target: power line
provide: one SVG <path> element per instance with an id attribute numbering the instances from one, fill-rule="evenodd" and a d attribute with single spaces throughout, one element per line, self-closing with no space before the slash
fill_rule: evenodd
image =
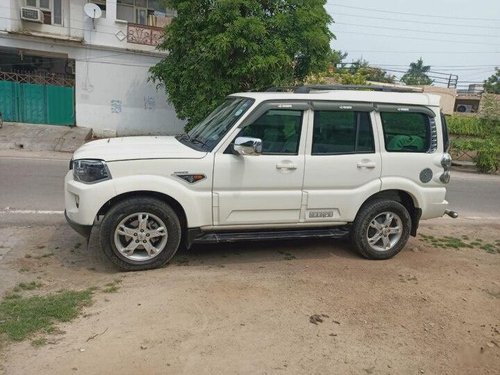
<path id="1" fill-rule="evenodd" d="M 337 33 L 346 33 L 362 35 L 371 36 L 386 37 L 393 38 L 408 39 L 419 40 L 439 42 L 456 43 L 480 45 L 496 46 L 500 46 L 500 44 L 488 43 L 477 42 L 445 39 L 435 39 L 416 37 L 396 35 L 379 34 L 350 31 L 338 30 Z"/>
<path id="2" fill-rule="evenodd" d="M 348 52 L 355 53 L 374 53 L 397 54 L 402 54 L 406 53 L 415 54 L 500 54 L 500 51 L 404 51 L 398 50 L 394 51 L 382 50 L 351 50 Z"/>
<path id="3" fill-rule="evenodd" d="M 339 22 L 335 22 L 335 24 L 340 25 L 345 25 L 361 27 L 381 29 L 395 30 L 402 31 L 415 32 L 435 34 L 435 31 L 429 31 L 414 29 L 401 28 L 384 26 L 366 25 L 350 23 Z M 439 31 L 439 34 L 447 35 L 464 36 L 480 37 L 499 38 L 495 35 L 483 34 L 460 34 L 456 33 Z"/>
<path id="4" fill-rule="evenodd" d="M 434 18 L 451 19 L 455 20 L 459 19 L 466 20 L 471 20 L 486 21 L 499 22 L 500 19 L 488 18 L 461 17 L 447 16 L 438 15 L 434 14 L 424 14 L 418 13 L 402 12 L 383 10 L 372 8 L 366 8 L 347 5 L 340 4 L 336 3 L 331 3 L 329 0 L 327 6 L 333 6 L 337 7 L 353 9 L 369 11 L 383 13 L 403 15 L 408 16 L 427 17 Z"/>
<path id="5" fill-rule="evenodd" d="M 464 24 L 453 24 L 437 22 L 432 22 L 416 20 L 406 20 L 402 19 L 381 17 L 361 15 L 334 12 L 333 16 L 335 17 L 336 15 L 352 17 L 361 18 L 382 20 L 384 21 L 399 22 L 404 23 L 411 22 L 421 24 L 430 25 L 434 25 L 442 27 L 445 26 L 452 26 L 464 28 L 474 28 L 487 29 L 500 30 L 500 27 L 488 26 L 484 26 Z"/>

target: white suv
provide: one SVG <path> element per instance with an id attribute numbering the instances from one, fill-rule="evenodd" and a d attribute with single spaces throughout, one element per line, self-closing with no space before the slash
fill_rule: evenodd
<path id="1" fill-rule="evenodd" d="M 335 238 L 350 235 L 354 248 L 367 259 L 388 259 L 402 250 L 410 235 L 416 235 L 419 220 L 457 214 L 448 210 L 445 198 L 451 160 L 447 152 L 448 136 L 444 119 L 440 113 L 438 96 L 412 92 L 386 92 L 386 88 L 321 87 L 304 87 L 294 92 L 239 93 L 229 96 L 220 107 L 187 134 L 176 136 L 154 136 L 107 139 L 90 142 L 76 151 L 65 180 L 66 217 L 71 226 L 80 233 L 88 236 L 94 224 L 99 221 L 100 244 L 107 256 L 122 270 L 139 270 L 159 267 L 169 261 L 181 245 L 189 247 L 194 243 L 321 237 Z"/>

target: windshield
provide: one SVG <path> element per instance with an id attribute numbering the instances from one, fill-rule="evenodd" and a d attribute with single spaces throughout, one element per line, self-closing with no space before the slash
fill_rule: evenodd
<path id="1" fill-rule="evenodd" d="M 178 137 L 180 141 L 193 147 L 205 151 L 211 151 L 251 106 L 254 101 L 253 99 L 232 97 L 227 99 L 214 111 L 204 120 L 186 134 Z"/>

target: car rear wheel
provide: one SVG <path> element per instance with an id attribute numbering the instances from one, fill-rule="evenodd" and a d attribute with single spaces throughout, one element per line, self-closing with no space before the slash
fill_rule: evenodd
<path id="1" fill-rule="evenodd" d="M 177 215 L 171 207 L 158 199 L 146 197 L 134 197 L 119 203 L 110 209 L 103 219 L 100 230 L 100 240 L 103 251 L 110 260 L 122 270 L 127 271 L 151 269 L 160 267 L 167 263 L 175 254 L 179 247 L 181 236 L 181 226 Z"/>
<path id="2" fill-rule="evenodd" d="M 351 230 L 351 239 L 354 247 L 364 257 L 370 259 L 389 259 L 401 251 L 408 241 L 411 229 L 411 218 L 407 210 L 401 203 L 390 200 L 374 200 L 364 205 L 358 214 Z"/>

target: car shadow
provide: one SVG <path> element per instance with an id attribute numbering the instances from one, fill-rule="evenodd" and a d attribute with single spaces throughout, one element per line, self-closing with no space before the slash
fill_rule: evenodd
<path id="1" fill-rule="evenodd" d="M 351 247 L 350 242 L 346 239 L 319 239 L 312 238 L 308 239 L 252 241 L 248 242 L 239 242 L 212 244 L 195 244 L 189 249 L 181 248 L 168 264 L 180 266 L 184 265 L 213 266 L 219 267 L 232 264 L 272 262 L 283 262 L 297 260 L 337 258 L 359 258 L 357 254 Z M 69 228 L 63 230 L 63 235 L 59 232 L 52 237 L 51 246 L 54 250 L 55 258 L 64 266 L 74 270 L 81 269 L 107 274 L 119 272 L 118 268 L 105 256 L 100 247 L 98 232 L 98 227 L 94 227 L 88 242 L 82 237 Z"/>

